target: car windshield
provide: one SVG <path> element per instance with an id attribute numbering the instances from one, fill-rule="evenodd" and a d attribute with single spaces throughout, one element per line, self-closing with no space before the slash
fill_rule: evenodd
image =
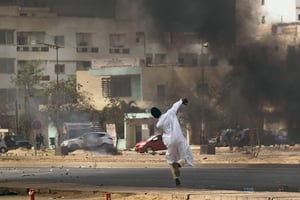
<path id="1" fill-rule="evenodd" d="M 25 140 L 25 137 L 23 136 L 18 135 L 20 136 L 15 136 L 15 140 Z"/>
<path id="2" fill-rule="evenodd" d="M 155 135 L 154 135 L 150 137 L 145 141 L 150 141 L 159 136 Z M 157 139 L 156 138 L 156 140 L 157 140 Z"/>

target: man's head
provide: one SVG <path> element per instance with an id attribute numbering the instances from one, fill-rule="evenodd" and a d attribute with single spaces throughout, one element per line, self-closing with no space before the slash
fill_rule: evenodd
<path id="1" fill-rule="evenodd" d="M 159 118 L 161 116 L 161 112 L 158 108 L 154 107 L 151 108 L 151 113 L 154 118 Z"/>

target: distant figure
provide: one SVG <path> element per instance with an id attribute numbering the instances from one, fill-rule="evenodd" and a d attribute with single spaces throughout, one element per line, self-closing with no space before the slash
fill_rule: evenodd
<path id="1" fill-rule="evenodd" d="M 151 108 L 151 112 L 152 116 L 158 119 L 156 127 L 163 130 L 163 141 L 167 148 L 166 159 L 167 163 L 171 166 L 171 172 L 176 185 L 177 186 L 181 185 L 180 176 L 180 172 L 179 168 L 183 167 L 186 163 L 189 167 L 194 165 L 193 156 L 190 146 L 188 144 L 186 139 L 183 134 L 176 114 L 179 108 L 182 104 L 187 105 L 189 100 L 185 99 L 180 99 L 179 101 L 175 102 L 171 108 L 167 112 L 163 114 L 161 112 L 158 108 L 154 107 Z"/>
<path id="2" fill-rule="evenodd" d="M 240 129 L 237 136 L 237 146 L 239 147 L 243 147 L 245 142 L 245 135 L 244 130 Z"/>
<path id="3" fill-rule="evenodd" d="M 221 135 L 219 131 L 217 131 L 216 134 L 216 145 L 219 146 L 221 142 Z"/>
<path id="4" fill-rule="evenodd" d="M 41 133 L 38 133 L 36 136 L 35 140 L 36 144 L 36 149 L 39 150 L 41 149 L 41 145 L 44 144 L 44 138 Z"/>

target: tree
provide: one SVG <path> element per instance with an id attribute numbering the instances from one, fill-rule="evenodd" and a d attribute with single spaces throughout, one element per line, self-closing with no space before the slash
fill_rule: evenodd
<path id="1" fill-rule="evenodd" d="M 17 99 L 21 100 L 20 99 L 19 97 L 23 96 L 23 102 L 24 103 L 20 102 L 24 107 L 24 113 L 21 113 L 20 121 L 19 125 L 21 126 L 19 128 L 21 132 L 25 133 L 27 137 L 30 135 L 31 129 L 31 123 L 34 116 L 33 117 L 34 112 L 37 108 L 37 105 L 34 104 L 34 101 L 32 101 L 32 97 L 34 97 L 36 93 L 35 87 L 41 86 L 40 81 L 40 77 L 42 77 L 43 73 L 43 68 L 39 67 L 40 66 L 40 62 L 35 61 L 31 61 L 29 62 L 25 62 L 24 64 L 20 64 L 18 67 L 18 71 L 16 76 L 12 78 L 12 82 L 14 82 L 16 86 L 18 91 L 16 95 L 18 95 Z"/>
<path id="2" fill-rule="evenodd" d="M 80 85 L 77 84 L 75 75 L 70 75 L 66 81 L 60 80 L 59 82 L 53 81 L 46 86 L 44 91 L 44 95 L 49 97 L 49 98 L 43 111 L 44 112 L 48 113 L 48 115 L 53 124 L 56 128 L 58 132 L 58 142 L 60 142 L 61 135 L 63 123 L 67 121 L 74 121 L 78 120 L 85 121 L 95 121 L 97 118 L 97 113 L 87 93 L 80 92 Z"/>
<path id="3" fill-rule="evenodd" d="M 142 112 L 143 110 L 136 106 L 136 102 L 135 101 L 131 101 L 127 102 L 123 100 L 121 100 L 117 98 L 108 98 L 109 102 L 100 112 L 99 117 L 99 121 L 103 123 L 103 127 L 106 124 L 115 124 L 116 126 L 117 138 L 123 138 L 124 136 L 124 114 L 127 113 L 133 113 Z"/>

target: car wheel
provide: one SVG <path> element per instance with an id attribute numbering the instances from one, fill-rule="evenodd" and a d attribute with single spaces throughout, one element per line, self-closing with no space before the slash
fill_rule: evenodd
<path id="1" fill-rule="evenodd" d="M 7 150 L 5 147 L 1 147 L 0 149 L 0 153 L 4 153 L 8 151 Z"/>
<path id="2" fill-rule="evenodd" d="M 61 154 L 64 155 L 68 155 L 69 152 L 68 147 L 64 146 L 62 147 L 61 148 Z"/>
<path id="3" fill-rule="evenodd" d="M 145 150 L 145 152 L 150 154 L 154 154 L 154 151 L 152 147 L 148 146 Z"/>
<path id="4" fill-rule="evenodd" d="M 104 143 L 101 147 L 106 153 L 113 154 L 113 155 L 117 153 L 117 149 L 112 145 L 114 144 L 110 144 Z"/>
<path id="5" fill-rule="evenodd" d="M 69 149 L 70 152 L 74 151 L 80 148 L 79 145 L 75 144 L 72 144 Z"/>

